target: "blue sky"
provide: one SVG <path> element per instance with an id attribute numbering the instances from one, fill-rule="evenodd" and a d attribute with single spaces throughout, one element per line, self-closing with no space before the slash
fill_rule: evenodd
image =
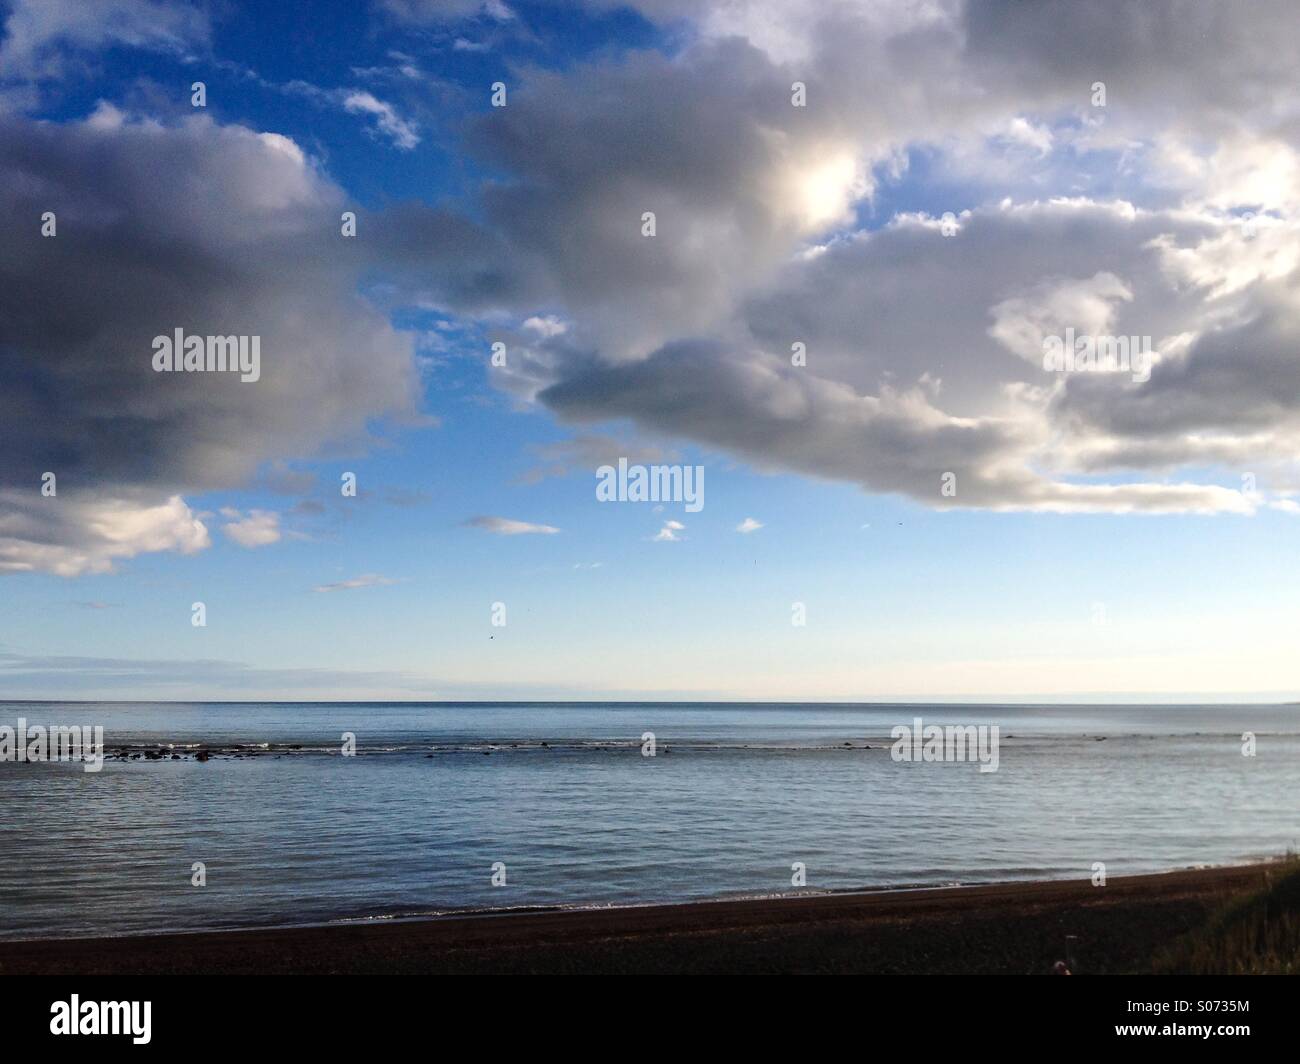
<path id="1" fill-rule="evenodd" d="M 1232 57 L 1282 84 L 1286 55 L 1257 58 L 1245 31 L 1212 50 L 1158 3 L 1155 25 L 1095 27 L 1070 62 L 1046 62 L 1041 25 L 999 4 L 814 3 L 802 18 L 757 0 L 706 15 L 670 2 L 228 5 L 116 0 L 95 15 L 72 4 L 7 4 L 0 51 L 0 207 L 21 241 L 3 261 L 0 382 L 9 386 L 0 488 L 0 698 L 539 698 L 1211 700 L 1295 698 L 1285 639 L 1295 626 L 1297 395 L 1294 209 L 1300 194 L 1295 135 L 1246 83 L 1210 95 L 1201 83 Z M 148 337 L 177 328 L 262 335 L 263 381 L 161 379 L 150 372 Z M 1041 337 L 1064 331 L 1150 335 L 1160 357 L 1147 384 L 1099 374 L 1056 380 L 1034 363 Z M 705 506 L 597 501 L 595 467 L 619 460 L 703 467 Z M 359 214 L 356 238 L 338 234 L 343 210 Z M 39 236 L 42 210 L 58 214 L 58 236 Z M 1131 47 L 1145 31 L 1164 41 L 1158 54 Z M 789 103 L 794 80 L 810 86 L 806 109 Z M 40 496 L 42 472 L 58 473 L 58 495 Z M 656 235 L 641 234 L 641 209 L 657 213 Z M 792 341 L 808 343 L 807 366 L 789 360 Z M 507 85 L 507 106 L 489 106 L 493 82 Z M 507 344 L 507 365 L 489 363 L 493 340 Z"/>

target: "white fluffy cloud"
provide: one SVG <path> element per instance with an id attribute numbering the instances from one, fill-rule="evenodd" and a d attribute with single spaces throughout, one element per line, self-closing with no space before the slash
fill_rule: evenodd
<path id="1" fill-rule="evenodd" d="M 685 525 L 675 520 L 666 520 L 657 533 L 652 537 L 652 541 L 659 542 L 679 542 L 685 538 L 682 534 L 685 529 Z"/>
<path id="2" fill-rule="evenodd" d="M 224 515 L 232 519 L 222 526 L 223 533 L 234 542 L 243 547 L 250 549 L 275 543 L 281 539 L 281 533 L 278 514 L 272 511 L 253 510 L 244 516 L 237 511 L 229 512 L 223 511 Z"/>
<path id="3" fill-rule="evenodd" d="M 131 499 L 103 497 L 71 501 L 43 497 L 37 492 L 0 491 L 0 572 L 48 572 L 67 577 L 112 571 L 116 562 L 145 552 L 170 551 L 191 554 L 211 545 L 207 528 L 178 495 L 155 504 Z"/>

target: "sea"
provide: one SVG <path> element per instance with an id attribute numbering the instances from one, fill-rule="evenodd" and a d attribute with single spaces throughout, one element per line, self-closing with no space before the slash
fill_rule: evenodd
<path id="1" fill-rule="evenodd" d="M 977 705 L 626 703 L 120 703 L 0 702 L 0 726 L 102 726 L 106 756 L 100 772 L 85 772 L 85 764 L 0 760 L 0 939 L 36 939 L 383 920 L 560 907 L 595 907 L 1051 879 L 1103 881 L 1108 877 L 1278 858 L 1300 842 L 1300 705 Z M 996 728 L 997 761 L 905 759 L 901 731 L 921 726 Z"/>

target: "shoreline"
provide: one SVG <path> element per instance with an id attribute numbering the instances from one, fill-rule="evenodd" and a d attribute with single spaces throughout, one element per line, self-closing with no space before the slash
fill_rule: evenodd
<path id="1" fill-rule="evenodd" d="M 1232 896 L 1261 886 L 1276 862 L 1267 862 L 1113 877 L 1101 888 L 1084 879 L 842 892 L 640 905 L 534 909 L 353 920 L 288 927 L 0 942 L 0 974 L 49 975 L 371 973 L 644 973 L 677 972 L 1045 973 L 1072 949 L 1079 973 L 1139 971 L 1155 950 L 1195 927 Z"/>

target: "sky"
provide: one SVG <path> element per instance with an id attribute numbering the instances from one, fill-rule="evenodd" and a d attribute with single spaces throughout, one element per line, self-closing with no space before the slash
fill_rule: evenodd
<path id="1" fill-rule="evenodd" d="M 717 0 L 407 0 L 258 4 L 170 0 L 8 0 L 0 20 L 0 698 L 1217 701 L 1297 698 L 1300 340 L 1300 13 L 1289 0 L 1226 6 L 1204 0 Z M 158 371 L 156 337 L 256 336 L 258 373 Z M 698 500 L 601 499 L 599 468 L 620 462 L 688 471 L 704 489 Z M 1051 362 L 1047 352 L 1076 339 L 1148 359 Z"/>

